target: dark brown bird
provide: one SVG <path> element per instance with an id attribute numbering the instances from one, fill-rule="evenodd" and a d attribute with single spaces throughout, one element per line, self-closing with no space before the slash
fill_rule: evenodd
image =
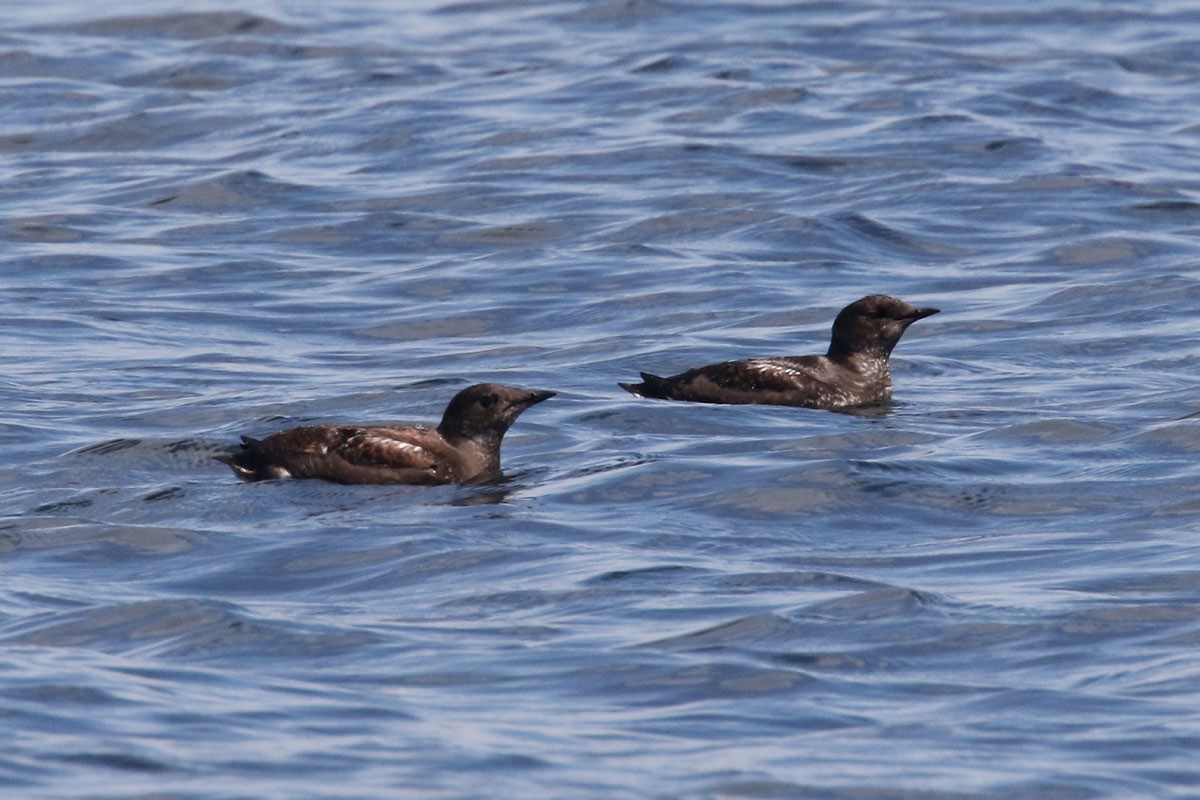
<path id="1" fill-rule="evenodd" d="M 292 428 L 258 440 L 243 435 L 239 452 L 214 457 L 230 466 L 238 477 L 248 481 L 287 478 L 315 478 L 343 484 L 407 484 L 430 485 L 466 482 L 496 475 L 500 470 L 500 452 L 503 435 L 524 410 L 557 394 L 551 391 L 529 390 L 496 384 L 476 384 L 460 391 L 450 401 L 436 430 L 420 425 L 398 426 L 315 425 Z"/>
<path id="2" fill-rule="evenodd" d="M 621 387 L 638 396 L 649 398 L 724 404 L 765 404 L 834 409 L 875 404 L 891 399 L 892 389 L 889 362 L 891 352 L 909 326 L 918 320 L 940 312 L 935 308 L 916 308 L 898 299 L 884 295 L 870 295 L 852 303 L 840 312 L 833 323 L 831 344 L 825 355 L 774 357 L 724 362 L 695 368 L 670 377 L 641 373 L 643 383 L 619 383 Z"/>

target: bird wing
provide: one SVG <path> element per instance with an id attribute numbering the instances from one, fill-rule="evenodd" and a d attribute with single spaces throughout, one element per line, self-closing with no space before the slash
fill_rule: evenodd
<path id="1" fill-rule="evenodd" d="M 833 408 L 851 403 L 853 399 L 836 372 L 837 367 L 824 358 L 813 356 L 763 358 L 726 362 L 704 366 L 659 381 L 652 396 L 678 400 L 731 404 L 767 404 L 822 408 Z"/>
<path id="2" fill-rule="evenodd" d="M 770 392 L 792 392 L 824 384 L 828 378 L 820 367 L 820 363 L 803 357 L 795 358 L 780 357 L 726 362 L 703 367 L 693 371 L 697 377 L 703 377 L 713 384 L 722 388 L 739 391 Z"/>
<path id="3" fill-rule="evenodd" d="M 439 484 L 452 479 L 455 473 L 454 453 L 436 432 L 422 427 L 350 426 L 303 426 L 278 433 L 259 440 L 243 437 L 244 451 L 234 460 L 244 464 L 239 474 L 252 479 L 289 477 L 302 478 L 318 478 L 343 483 Z"/>
<path id="4" fill-rule="evenodd" d="M 357 466 L 392 469 L 436 470 L 446 459 L 446 444 L 436 432 L 424 427 L 365 427 L 361 428 L 342 429 L 343 435 L 342 440 L 336 450 L 337 454 L 349 463 Z"/>

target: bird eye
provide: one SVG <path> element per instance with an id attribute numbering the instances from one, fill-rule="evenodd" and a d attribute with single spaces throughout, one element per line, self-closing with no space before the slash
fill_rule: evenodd
<path id="1" fill-rule="evenodd" d="M 484 396 L 480 400 L 480 405 L 485 408 L 489 408 L 495 404 L 498 400 L 498 396 L 495 394 L 489 394 Z"/>

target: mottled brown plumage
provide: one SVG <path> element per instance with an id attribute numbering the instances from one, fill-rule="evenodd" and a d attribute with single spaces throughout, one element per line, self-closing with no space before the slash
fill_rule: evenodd
<path id="1" fill-rule="evenodd" d="M 249 481 L 284 478 L 315 478 L 343 484 L 405 484 L 428 485 L 465 482 L 497 474 L 500 469 L 500 448 L 504 434 L 522 411 L 553 396 L 555 392 L 523 389 L 495 384 L 478 384 L 460 391 L 449 403 L 436 430 L 421 425 L 395 426 L 318 425 L 289 429 L 258 440 L 243 435 L 240 451 L 215 458 L 229 465 L 240 478 Z"/>
<path id="2" fill-rule="evenodd" d="M 724 404 L 767 404 L 829 409 L 869 405 L 889 400 L 892 394 L 889 357 L 902 335 L 913 322 L 939 312 L 936 308 L 915 308 L 900 300 L 884 295 L 871 295 L 852 303 L 839 313 L 833 325 L 831 343 L 826 355 L 773 357 L 725 362 L 698 367 L 670 377 L 642 373 L 643 383 L 619 383 L 621 387 L 636 395 L 649 398 Z"/>

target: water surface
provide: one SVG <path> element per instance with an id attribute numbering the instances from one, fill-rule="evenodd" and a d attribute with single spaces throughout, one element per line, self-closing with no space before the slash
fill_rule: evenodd
<path id="1" fill-rule="evenodd" d="M 1190 797 L 1200 791 L 1200 500 L 1196 241 L 1200 228 L 1199 12 L 1189 4 L 867 2 L 213 3 L 14 3 L 0 32 L 1 408 L 0 711 L 8 732 L 0 783 L 8 797 L 964 798 Z M 455 390 L 485 379 L 561 392 L 521 418 L 506 441 L 504 481 L 470 488 L 344 487 L 312 482 L 241 484 L 211 456 L 250 436 L 309 421 L 435 420 Z M 837 309 L 875 291 L 944 310 L 911 328 L 894 357 L 895 403 L 864 414 L 636 401 L 615 382 L 735 357 L 823 351 Z"/>

